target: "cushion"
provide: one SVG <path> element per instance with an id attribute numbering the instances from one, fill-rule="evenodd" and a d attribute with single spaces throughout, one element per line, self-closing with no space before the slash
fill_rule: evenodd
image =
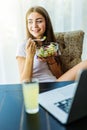
<path id="1" fill-rule="evenodd" d="M 60 57 L 59 55 L 62 64 L 63 72 L 65 72 L 77 64 L 81 61 L 82 49 L 83 45 L 84 33 L 82 30 L 78 30 L 74 31 L 66 32 L 55 33 L 56 39 L 59 44 L 59 48 L 61 53 Z"/>

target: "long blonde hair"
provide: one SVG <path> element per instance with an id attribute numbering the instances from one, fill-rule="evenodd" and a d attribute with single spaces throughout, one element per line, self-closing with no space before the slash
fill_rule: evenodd
<path id="1" fill-rule="evenodd" d="M 48 37 L 46 39 L 47 42 L 54 41 L 56 41 L 55 36 L 53 30 L 52 24 L 48 13 L 43 7 L 39 6 L 34 6 L 36 7 L 32 7 L 27 11 L 26 16 L 26 37 L 27 39 L 31 37 L 32 39 L 33 37 L 30 33 L 28 29 L 28 17 L 32 12 L 36 12 L 40 14 L 45 18 L 46 22 L 46 30 L 44 34 L 44 36 Z"/>

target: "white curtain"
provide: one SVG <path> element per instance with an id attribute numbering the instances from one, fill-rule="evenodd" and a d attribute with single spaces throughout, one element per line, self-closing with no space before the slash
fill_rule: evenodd
<path id="1" fill-rule="evenodd" d="M 21 1 L 15 0 L 4 0 L 0 1 L 0 84 L 5 83 L 15 83 L 19 82 L 19 76 L 17 64 L 16 57 L 15 58 L 16 52 L 16 48 L 18 43 L 21 42 L 21 38 L 23 37 L 22 22 L 22 5 Z"/>
<path id="2" fill-rule="evenodd" d="M 75 30 L 83 30 L 85 33 L 86 35 L 87 31 L 87 1 L 85 0 L 25 0 L 0 0 L 0 83 L 15 83 L 19 82 L 19 75 L 17 62 L 15 56 L 16 52 L 17 44 L 21 44 L 21 43 L 25 37 L 25 16 L 27 9 L 31 7 L 32 6 L 39 5 L 44 7 L 48 12 L 51 18 L 53 26 L 55 32 L 61 32 Z M 87 40 L 85 39 L 84 47 L 82 48 L 87 48 L 87 44 L 86 42 Z M 83 57 L 84 58 L 82 59 L 87 58 L 86 53 L 87 52 L 84 52 Z"/>

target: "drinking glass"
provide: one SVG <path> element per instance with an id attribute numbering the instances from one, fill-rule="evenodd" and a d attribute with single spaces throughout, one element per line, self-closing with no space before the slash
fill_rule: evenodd
<path id="1" fill-rule="evenodd" d="M 22 84 L 23 95 L 24 99 L 25 108 L 26 112 L 31 114 L 36 113 L 39 111 L 39 105 L 38 101 L 39 93 L 39 83 L 37 79 L 32 79 L 32 81 L 28 82 L 29 81 L 24 81 Z"/>

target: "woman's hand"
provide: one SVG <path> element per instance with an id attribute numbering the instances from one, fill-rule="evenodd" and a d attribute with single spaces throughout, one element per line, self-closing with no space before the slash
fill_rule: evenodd
<path id="1" fill-rule="evenodd" d="M 57 51 L 54 55 L 45 57 L 39 57 L 38 55 L 38 59 L 41 61 L 46 62 L 54 61 L 56 55 L 58 58 L 59 54 Z"/>
<path id="2" fill-rule="evenodd" d="M 54 56 L 49 56 L 51 57 L 42 58 L 38 57 L 39 60 L 45 62 L 49 63 L 54 62 L 55 62 L 55 60 Z"/>
<path id="3" fill-rule="evenodd" d="M 26 47 L 26 57 L 28 57 L 33 58 L 36 52 L 36 45 L 34 41 L 30 38 L 27 42 Z"/>

